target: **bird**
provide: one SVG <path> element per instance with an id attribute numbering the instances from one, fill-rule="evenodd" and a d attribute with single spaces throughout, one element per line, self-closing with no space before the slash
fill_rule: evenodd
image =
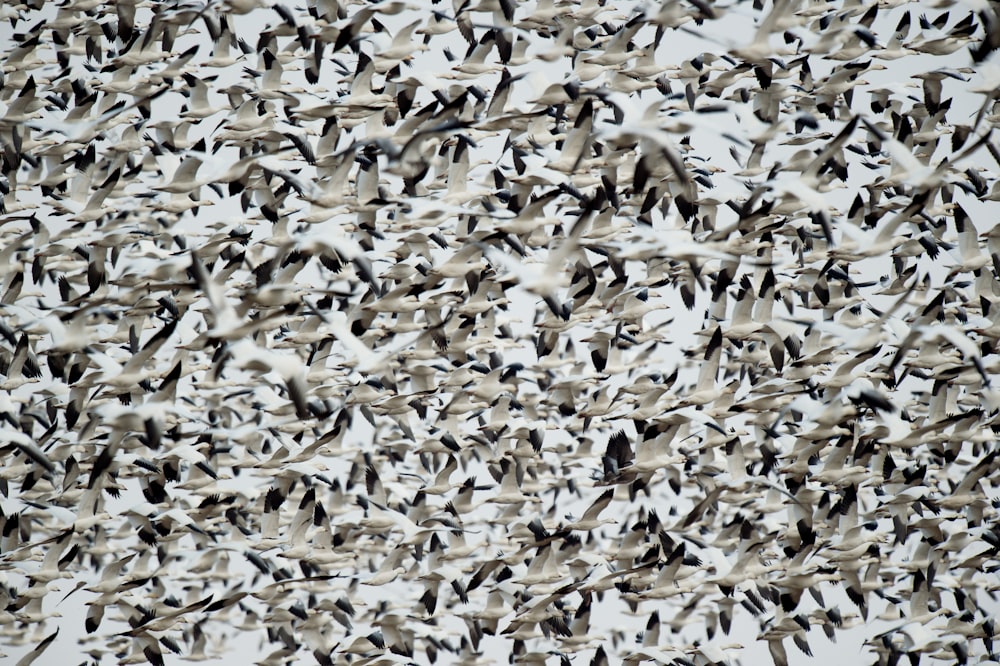
<path id="1" fill-rule="evenodd" d="M 0 107 L 0 653 L 23 665 L 75 650 L 131 664 L 226 658 L 267 664 L 309 658 L 321 663 L 810 663 L 834 641 L 862 646 L 872 663 L 995 662 L 996 473 L 1000 236 L 991 225 L 998 199 L 996 73 L 989 67 L 1000 21 L 989 3 L 746 3 L 481 0 L 422 8 L 403 1 L 74 2 L 5 4 Z"/>

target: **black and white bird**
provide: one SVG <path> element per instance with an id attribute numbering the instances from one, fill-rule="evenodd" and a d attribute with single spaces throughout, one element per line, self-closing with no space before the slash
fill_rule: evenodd
<path id="1" fill-rule="evenodd" d="M 875 663 L 994 663 L 997 604 L 1000 263 L 996 52 L 1000 43 L 998 8 L 985 2 L 752 2 L 548 0 L 437 3 L 242 0 L 96 3 L 6 3 L 0 62 L 0 652 L 24 666 L 83 651 L 96 662 L 249 661 L 264 663 L 615 663 L 804 665 L 849 638 Z"/>

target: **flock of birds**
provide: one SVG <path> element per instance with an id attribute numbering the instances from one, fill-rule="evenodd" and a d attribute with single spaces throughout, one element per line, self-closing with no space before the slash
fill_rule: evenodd
<path id="1" fill-rule="evenodd" d="M 843 660 L 881 664 L 985 663 L 998 659 L 994 637 L 1000 562 L 997 438 L 1000 427 L 1000 232 L 997 228 L 1000 10 L 991 2 L 603 0 L 560 1 L 135 0 L 4 3 L 0 103 L 0 649 L 21 666 L 40 659 L 159 664 L 201 660 L 336 664 L 450 663 L 735 664 L 761 653 L 786 666 L 860 636 Z"/>

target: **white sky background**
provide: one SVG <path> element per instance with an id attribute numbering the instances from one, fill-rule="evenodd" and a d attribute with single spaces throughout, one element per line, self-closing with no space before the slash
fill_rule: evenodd
<path id="1" fill-rule="evenodd" d="M 639 359 L 651 371 L 670 371 L 679 365 L 685 372 L 677 386 L 694 381 L 694 365 L 680 354 L 700 342 L 694 333 L 701 330 L 709 296 L 701 291 L 694 311 L 688 313 L 673 288 L 667 287 L 652 295 L 666 310 L 651 313 L 646 320 L 648 328 L 669 318 L 672 344 L 658 346 L 656 354 Z M 43 628 L 24 637 L 29 646 L 5 645 L 2 649 L 12 660 L 24 654 L 35 641 L 60 627 L 59 639 L 36 664 L 63 664 L 82 649 L 74 643 L 83 637 L 83 604 L 95 595 L 80 590 L 59 606 L 54 603 L 74 586 L 79 577 L 57 581 L 45 602 L 46 610 L 59 612 L 63 617 L 50 619 Z M 735 45 L 749 41 L 758 14 L 747 4 L 734 7 L 710 29 L 701 28 L 712 40 L 699 38 L 684 31 L 669 32 L 656 53 L 657 63 L 677 66 L 703 52 L 725 52 L 728 39 Z M 221 199 L 203 187 L 202 198 L 215 199 L 215 205 L 201 210 L 197 217 L 184 216 L 173 230 L 189 234 L 189 245 L 196 245 L 198 235 L 209 236 L 206 227 L 214 223 L 223 231 L 244 223 L 252 227 L 254 244 L 268 239 L 272 223 L 252 216 L 248 221 L 238 207 L 238 197 Z M 853 100 L 855 110 L 868 112 L 867 88 L 911 81 L 914 74 L 943 67 L 960 68 L 970 64 L 965 49 L 947 57 L 913 56 L 887 63 L 887 70 L 866 72 Z M 816 627 L 808 633 L 815 658 L 810 661 L 786 640 L 792 664 L 825 664 L 870 661 L 861 641 L 880 630 L 874 625 L 863 630 L 839 632 L 837 646 L 831 645 Z M 665 623 L 680 606 L 665 602 L 644 602 L 637 617 L 630 616 L 625 605 L 608 594 L 609 600 L 595 605 L 590 623 L 593 634 L 609 638 L 619 627 L 632 635 L 643 627 L 649 612 L 658 608 Z M 974 91 L 997 82 L 996 68 L 988 63 L 968 74 L 967 83 L 945 78 L 943 98 L 954 97 L 948 117 L 952 123 L 970 123 L 982 103 L 982 96 Z M 513 74 L 529 73 L 516 87 L 510 106 L 528 107 L 547 83 L 563 82 L 571 66 L 566 59 L 551 63 L 537 62 L 510 69 Z M 691 133 L 692 152 L 729 171 L 738 168 L 729 154 L 729 144 L 716 135 L 716 127 L 712 123 Z M 716 636 L 718 644 L 738 643 L 747 647 L 738 653 L 744 664 L 770 663 L 766 645 L 755 640 L 759 629 L 755 621 L 737 621 L 730 636 Z M 433 50 L 415 53 L 411 68 L 402 72 L 443 74 L 462 59 L 466 45 L 456 32 L 451 51 L 460 60 L 449 64 L 438 47 L 447 39 L 435 38 Z M 260 645 L 256 637 L 232 632 L 218 663 L 260 659 L 274 648 Z M 279 18 L 273 10 L 260 9 L 243 16 L 231 16 L 231 28 L 253 45 L 262 29 L 279 24 Z M 930 3 L 917 3 L 881 12 L 874 31 L 882 42 L 887 40 L 903 11 L 910 11 L 914 23 L 921 12 L 940 12 Z M 519 296 L 507 313 L 516 331 L 529 332 L 536 315 L 536 298 L 520 289 L 510 290 Z M 388 586 L 369 591 L 361 586 L 354 598 L 372 603 L 398 593 L 401 598 L 411 597 L 414 582 L 400 579 Z M 854 166 L 848 188 L 826 195 L 831 204 L 846 211 L 856 188 L 873 177 L 864 167 Z M 966 196 L 960 199 L 981 232 L 987 230 L 995 218 L 995 205 Z M 741 179 L 721 172 L 712 178 L 716 188 L 710 193 L 721 200 L 747 196 Z M 583 488 L 581 499 L 563 506 L 566 494 L 560 494 L 558 514 L 549 518 L 553 523 L 567 513 L 581 514 L 603 489 Z M 172 91 L 155 102 L 153 121 L 175 117 L 185 99 Z M 210 85 L 212 91 L 241 80 L 242 66 L 259 67 L 253 54 L 243 62 L 217 72 L 219 78 Z M 480 647 L 488 662 L 505 662 L 510 645 L 505 639 L 485 637 Z M 425 15 L 428 7 L 415 5 L 394 16 L 380 17 L 391 32 Z M 266 490 L 272 479 L 247 477 L 230 482 L 229 487 L 254 498 Z M 717 114 L 729 123 L 736 114 L 745 120 L 740 126 L 725 126 L 725 131 L 747 138 L 762 130 L 749 113 Z M 121 502 L 108 502 L 107 510 L 116 516 L 143 499 L 135 482 L 127 482 Z M 503 352 L 505 362 L 535 363 L 535 354 L 529 339 L 520 338 L 520 346 Z M 346 444 L 359 448 L 369 445 L 372 433 L 360 415 Z M 191 138 L 211 137 L 227 112 L 223 111 L 192 128 Z M 480 139 L 473 159 L 501 154 L 503 137 Z M 876 279 L 890 269 L 876 258 L 854 268 L 861 278 Z M 325 64 L 320 84 L 331 92 L 317 95 L 318 101 L 343 87 L 329 62 Z M 695 624 L 668 639 L 678 645 L 687 645 L 701 634 L 702 619 L 695 618 Z M 194 24 L 196 32 L 177 39 L 176 53 L 207 39 L 200 21 Z M 572 334 L 580 361 L 588 356 L 585 340 L 595 329 L 583 325 Z M 831 586 L 824 586 L 827 605 L 837 604 L 846 613 L 855 612 L 853 605 Z M 630 16 L 641 3 L 616 3 L 607 20 L 618 23 Z M 351 461 L 329 457 L 323 461 L 331 477 L 344 478 Z M 921 271 L 929 271 L 936 286 L 942 283 L 948 270 L 947 256 L 937 266 L 923 261 Z M 551 430 L 546 435 L 546 447 L 551 463 L 558 457 L 552 451 L 561 443 L 569 443 L 566 434 Z M 313 234 L 334 233 L 339 226 L 352 223 L 349 214 L 314 227 Z M 482 484 L 491 481 L 484 465 L 475 465 L 454 475 L 457 481 L 475 473 Z M 470 171 L 470 181 L 487 182 L 493 164 L 484 164 Z M 984 149 L 969 160 L 969 164 L 996 171 Z M 121 273 L 150 266 L 151 262 L 129 257 L 129 261 L 120 263 Z M 660 96 L 654 89 L 634 98 L 640 111 Z M 575 472 L 584 481 L 601 466 L 598 458 Z M 309 86 L 299 72 L 286 71 L 284 79 L 290 85 Z M 375 256 L 394 250 L 398 237 L 376 244 Z M 595 436 L 595 450 L 602 448 L 608 432 L 625 425 L 625 420 Z M 632 41 L 643 47 L 652 40 L 651 30 L 643 29 Z M 489 94 L 499 78 L 496 73 L 477 82 Z M 825 75 L 823 58 L 810 59 L 816 79 Z M 770 145 L 765 160 L 787 159 L 796 148 L 784 155 Z M 240 572 L 244 567 L 241 548 L 233 553 L 232 569 Z M 8 570 L 5 574 L 9 585 L 23 585 L 24 578 Z M 107 617 L 98 634 L 103 637 L 115 630 L 116 625 Z M 646 501 L 664 517 L 668 510 L 658 498 Z M 465 633 L 464 622 L 443 620 L 442 625 Z M 959 4 L 952 11 L 951 23 L 965 15 L 966 7 Z M 691 116 L 682 97 L 674 102 L 683 117 Z M 369 629 L 359 620 L 351 637 L 365 635 Z M 209 102 L 225 106 L 225 96 L 213 91 Z M 588 663 L 591 651 L 584 651 L 574 657 L 574 663 Z M 619 527 L 603 527 L 604 538 L 612 541 Z M 5 513 L 23 508 L 11 499 L 3 504 Z M 822 122 L 821 129 L 836 133 L 840 123 Z M 235 159 L 234 150 L 225 147 L 219 154 L 221 159 Z M 659 230 L 669 228 L 673 221 L 656 218 Z M 620 515 L 622 506 L 616 502 L 605 515 Z M 949 149 L 945 139 L 935 157 L 939 160 Z M 188 341 L 196 335 L 187 321 L 188 331 L 179 334 Z M 447 258 L 446 252 L 433 250 L 437 263 Z M 10 38 L 8 25 L 0 26 L 0 37 Z M 91 71 L 86 75 L 107 80 L 110 75 Z M 509 152 L 500 162 L 507 170 L 511 168 Z M 353 64 L 343 52 L 338 55 L 352 71 Z M 170 159 L 168 155 L 156 163 L 165 170 Z M 621 527 L 629 527 L 635 518 L 631 512 Z M 873 605 L 870 617 L 878 616 L 884 610 Z M 490 14 L 475 13 L 477 20 L 489 21 Z M 60 231 L 57 221 L 51 220 L 53 237 Z M 430 101 L 429 94 L 417 100 L 415 107 Z M 731 220 L 721 211 L 719 227 Z M 23 200 L 31 202 L 36 193 L 23 193 Z M 204 46 L 196 58 L 203 59 L 209 50 Z M 451 8 L 443 4 L 433 7 L 450 13 Z M 165 654 L 168 663 L 179 663 L 177 658 Z M 299 652 L 303 662 L 312 659 L 304 652 Z M 808 610 L 812 601 L 803 599 L 803 608 Z M 394 176 L 383 172 L 383 178 L 393 182 Z M 295 510 L 290 498 L 284 508 Z M 677 507 L 682 517 L 689 507 Z M 420 649 L 414 659 L 423 664 Z M 140 8 L 137 23 L 145 22 Z M 684 89 L 674 81 L 675 93 Z M 356 128 L 354 138 L 359 138 L 362 128 Z M 548 508 L 551 499 L 546 497 L 543 507 Z M 376 263 L 377 271 L 389 267 Z M 922 97 L 918 86 L 912 94 Z M 664 626 L 663 643 L 669 636 Z M 876 298 L 871 305 L 883 306 Z M 129 191 L 138 196 L 139 187 Z M 714 114 L 707 122 L 717 122 Z M 739 425 L 738 418 L 728 424 Z"/>

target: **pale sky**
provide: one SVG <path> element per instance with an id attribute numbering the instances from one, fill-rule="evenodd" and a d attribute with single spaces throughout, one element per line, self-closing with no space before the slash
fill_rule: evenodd
<path id="1" fill-rule="evenodd" d="M 700 360 L 684 358 L 683 351 L 699 345 L 710 294 L 699 290 L 695 306 L 689 313 L 673 288 L 653 290 L 653 303 L 661 307 L 645 317 L 647 329 L 667 322 L 671 341 L 640 357 L 634 349 L 624 355 L 644 368 L 635 375 L 681 369 L 678 386 L 695 382 Z M 13 662 L 58 627 L 60 632 L 54 644 L 35 664 L 62 665 L 71 657 L 74 664 L 91 643 L 83 629 L 83 618 L 95 594 L 82 589 L 59 603 L 78 581 L 97 582 L 81 574 L 52 582 L 44 610 L 61 614 L 23 637 L 25 645 L 5 638 L 0 648 Z M 733 6 L 723 19 L 700 28 L 688 23 L 689 30 L 668 32 L 654 56 L 658 65 L 679 67 L 702 53 L 721 53 L 751 42 L 759 13 L 745 3 Z M 678 122 L 699 123 L 688 131 L 693 154 L 726 171 L 739 170 L 723 132 L 749 141 L 767 128 L 737 103 L 718 114 L 692 114 L 686 110 L 682 84 L 674 80 Z M 890 607 L 874 599 L 866 627 L 838 632 L 836 645 L 830 642 L 816 626 L 808 634 L 814 657 L 810 660 L 786 639 L 791 664 L 798 666 L 869 662 L 875 659 L 862 642 L 893 625 Z M 252 245 L 264 248 L 276 230 L 252 207 L 249 217 L 241 211 L 239 195 L 221 197 L 203 186 L 201 197 L 214 200 L 196 216 L 184 215 L 170 231 L 187 234 L 192 245 L 214 233 L 245 225 L 252 233 Z M 944 56 L 912 56 L 885 62 L 886 69 L 866 71 L 854 97 L 854 108 L 869 113 L 869 92 L 883 86 L 909 86 L 917 100 L 923 96 L 915 75 L 943 68 L 959 70 L 970 65 L 966 51 Z M 650 612 L 657 609 L 665 624 L 683 612 L 683 605 L 674 601 L 644 602 L 635 616 L 617 596 L 608 592 L 604 601 L 596 602 L 591 615 L 591 633 L 608 641 L 619 630 L 630 637 L 642 630 Z M 982 104 L 982 90 L 999 80 L 996 65 L 989 62 L 963 75 L 969 80 L 943 79 L 944 97 L 954 99 L 947 119 L 953 124 L 970 123 Z M 504 363 L 537 363 L 530 336 L 539 312 L 537 297 L 521 288 L 510 288 L 507 293 L 513 302 L 505 313 L 516 336 L 511 348 L 503 350 Z M 550 61 L 535 59 L 509 68 L 512 75 L 525 75 L 514 87 L 509 107 L 527 108 L 547 86 L 565 81 L 573 68 L 567 58 Z M 255 85 L 244 76 L 243 67 L 261 67 L 254 53 L 241 62 L 212 71 L 218 77 L 209 82 L 209 104 L 226 107 L 192 126 L 189 139 L 216 137 L 229 112 L 225 96 L 217 91 L 233 84 Z M 431 50 L 414 52 L 411 67 L 402 71 L 428 80 L 433 76 L 443 79 L 463 57 L 467 46 L 457 32 L 435 39 Z M 290 61 L 282 77 L 287 87 L 298 86 L 301 107 L 326 102 L 345 86 L 328 52 L 319 85 L 310 85 Z M 503 153 L 505 136 L 481 136 L 471 151 L 470 190 L 476 182 L 492 187 L 492 168 L 512 169 L 510 153 Z M 747 613 L 741 613 L 729 636 L 715 635 L 715 645 L 741 644 L 744 649 L 730 652 L 746 665 L 771 663 L 766 643 L 756 640 L 760 627 Z M 278 646 L 261 642 L 261 632 L 241 634 L 233 630 L 217 663 L 261 660 Z M 400 579 L 380 588 L 361 586 L 350 592 L 356 606 L 373 605 L 385 598 L 417 599 L 422 582 Z M 281 22 L 275 10 L 260 8 L 241 16 L 231 15 L 231 30 L 254 47 L 261 33 Z M 871 30 L 885 43 L 903 12 L 910 11 L 914 24 L 921 13 L 939 14 L 933 3 L 913 3 L 882 11 Z M 855 193 L 874 176 L 855 157 L 847 187 L 823 195 L 829 204 L 846 211 Z M 391 33 L 428 15 L 428 10 L 452 12 L 448 4 L 413 3 L 395 15 L 377 15 Z M 655 489 L 652 496 L 641 501 L 665 518 L 673 510 L 683 517 L 693 505 L 691 494 L 680 497 Z M 153 102 L 153 117 L 142 131 L 155 135 L 154 122 L 177 118 L 186 99 L 174 89 Z M 273 478 L 259 471 L 224 483 L 223 489 L 244 494 L 253 502 L 270 486 Z M 546 519 L 561 520 L 568 514 L 581 515 L 604 489 L 584 486 L 578 499 L 560 495 L 558 511 Z M 712 177 L 711 196 L 720 201 L 748 196 L 742 177 L 720 172 Z M 120 526 L 125 512 L 144 500 L 136 480 L 125 480 L 122 498 L 106 505 Z M 377 241 L 370 257 L 378 272 L 391 267 L 401 233 L 392 233 Z M 995 218 L 995 205 L 963 195 L 962 202 L 980 232 L 987 231 Z M 309 228 L 316 238 L 338 238 L 354 223 L 354 215 L 343 214 Z M 878 257 L 852 264 L 854 278 L 877 280 L 891 271 L 886 258 Z M 507 638 L 486 636 L 479 647 L 487 662 L 505 663 L 511 646 Z M 555 428 L 546 432 L 544 462 L 559 465 L 558 446 L 574 444 L 572 436 Z M 354 450 L 372 442 L 374 431 L 359 414 L 344 447 Z M 849 622 L 856 609 L 838 587 L 823 585 L 826 607 L 838 605 Z M 583 324 L 569 333 L 580 361 L 588 359 L 587 340 L 600 325 Z M 948 258 L 935 262 L 923 258 L 917 265 L 937 285 L 943 284 L 950 267 Z M 178 54 L 207 40 L 203 23 L 195 21 L 191 33 L 179 36 L 173 50 Z M 704 635 L 704 621 L 698 617 L 668 640 L 686 646 Z M 619 2 L 605 9 L 605 20 L 616 24 L 632 16 L 643 3 Z M 329 478 L 345 479 L 352 461 L 345 457 L 323 459 Z M 636 518 L 634 510 L 617 526 L 605 526 L 600 533 L 607 544 L 615 543 Z M 154 269 L 155 260 L 129 256 L 117 264 L 118 278 L 129 270 Z M 791 161 L 800 147 L 771 144 L 765 161 Z M 454 474 L 455 481 L 475 474 L 481 483 L 492 483 L 485 463 L 474 463 Z M 233 578 L 254 573 L 237 548 L 231 555 Z M 442 632 L 466 633 L 464 621 L 439 612 Z M 108 635 L 127 626 L 113 621 L 110 611 L 96 636 L 98 642 L 108 643 Z M 0 569 L 0 581 L 22 589 L 26 579 L 16 568 Z M 817 55 L 809 59 L 815 79 L 827 75 L 832 64 Z M 639 115 L 659 96 L 655 89 L 633 97 Z M 126 188 L 131 195 L 141 197 L 154 179 L 146 175 Z M 627 422 L 601 427 L 594 435 L 595 451 L 603 446 L 608 434 Z M 969 159 L 969 165 L 996 171 L 985 150 Z M 600 468 L 582 466 L 566 473 L 585 483 Z M 51 5 L 18 25 L 18 32 L 57 11 Z M 240 157 L 227 145 L 215 156 L 223 168 Z M 641 48 L 652 42 L 653 29 L 645 26 L 631 40 Z M 0 504 L 8 515 L 25 507 L 16 497 L 0 499 Z M 70 223 L 47 217 L 46 224 L 52 237 L 65 230 Z M 476 81 L 490 95 L 500 75 L 497 71 Z M 400 179 L 384 169 L 381 175 L 389 190 L 398 191 Z M 3 49 L 9 50 L 13 34 L 8 23 L 0 26 Z M 588 663 L 594 646 L 582 646 L 572 663 Z M 177 160 L 168 154 L 155 159 L 158 167 L 167 172 Z M 348 641 L 369 632 L 359 615 Z M 354 139 L 382 128 L 370 123 L 351 132 Z M 676 221 L 656 215 L 656 230 L 666 232 Z M 110 73 L 81 70 L 79 76 L 110 81 Z M 821 120 L 819 131 L 837 132 L 841 123 Z M 413 108 L 430 103 L 434 96 L 422 89 Z M 432 248 L 435 265 L 447 260 L 451 252 Z M 718 226 L 734 221 L 733 215 L 721 205 Z M 623 373 L 607 380 L 615 390 L 629 381 Z M 187 322 L 178 339 L 189 341 L 197 335 Z M 800 609 L 806 613 L 821 606 L 805 596 Z M 961 3 L 952 10 L 952 23 L 968 11 Z M 303 284 L 318 277 L 311 268 L 298 276 Z M 745 427 L 748 421 L 736 417 L 726 422 L 731 427 Z M 289 213 L 292 229 L 307 211 Z M 140 5 L 136 24 L 148 21 L 148 12 Z M 801 33 L 807 48 L 822 38 Z M 347 594 L 346 581 L 333 581 L 330 586 Z M 40 202 L 37 191 L 23 194 L 25 201 Z M 622 505 L 617 503 L 607 513 L 621 518 Z M 498 548 L 492 542 L 483 548 L 484 559 Z M 522 388 L 527 396 L 541 391 L 529 383 Z M 207 57 L 208 47 L 201 48 L 192 65 Z M 550 649 L 551 644 L 542 640 L 528 649 Z M 946 139 L 936 155 L 939 160 L 949 151 Z M 490 13 L 476 12 L 475 20 L 489 22 Z M 458 60 L 450 63 L 443 49 L 452 40 L 448 50 Z M 749 145 L 736 148 L 744 160 L 749 153 Z M 343 60 L 343 68 L 353 72 L 354 61 Z M 311 659 L 304 649 L 297 656 L 307 664 Z M 466 536 L 471 543 L 484 537 L 473 532 Z M 52 53 L 43 45 L 37 52 L 44 58 Z M 19 395 L 26 396 L 38 387 L 26 387 Z M 420 651 L 413 659 L 425 664 L 425 656 Z M 442 652 L 439 663 L 448 663 L 450 655 Z M 284 128 L 280 110 L 276 120 L 279 130 Z M 167 663 L 180 663 L 177 657 L 167 654 Z M 484 589 L 473 600 L 483 605 Z M 233 374 L 250 382 L 251 373 Z M 790 317 L 779 303 L 775 312 Z M 778 278 L 793 280 L 791 270 Z M 284 46 L 290 38 L 282 35 L 278 44 Z M 600 137 L 603 127 L 595 125 L 594 134 Z M 886 307 L 877 297 L 870 305 Z M 541 48 L 549 43 L 534 43 L 529 48 Z M 376 43 L 367 52 L 389 45 Z M 303 8 L 288 6 L 297 16 Z M 520 4 L 517 17 L 528 11 Z M 609 114 L 600 113 L 602 126 Z"/>

